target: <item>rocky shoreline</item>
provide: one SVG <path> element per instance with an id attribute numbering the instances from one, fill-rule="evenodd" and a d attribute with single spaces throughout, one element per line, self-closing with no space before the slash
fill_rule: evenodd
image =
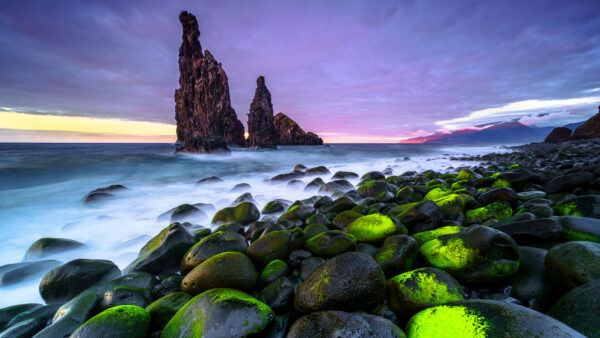
<path id="1" fill-rule="evenodd" d="M 461 158 L 479 163 L 447 172 L 434 171 L 393 173 L 391 168 L 364 173 L 356 186 L 347 179 L 360 177 L 357 172 L 331 172 L 329 168 L 298 165 L 290 172 L 274 176 L 270 183 L 315 192 L 313 197 L 302 200 L 273 200 L 259 210 L 250 191 L 241 195 L 231 206 L 217 211 L 212 220 L 208 219 L 207 205 L 180 205 L 158 219 L 171 223 L 142 247 L 137 258 L 121 271 L 113 262 L 99 259 L 78 259 L 63 263 L 47 259 L 52 253 L 83 248 L 81 243 L 64 239 L 39 239 L 27 252 L 25 262 L 0 267 L 2 285 L 19 282 L 19 276 L 52 268 L 40 281 L 39 291 L 46 304 L 21 304 L 0 309 L 0 337 L 314 337 L 547 336 L 568 337 L 599 336 L 600 322 L 600 139 L 588 139 L 549 144 L 533 144 L 511 148 L 508 152 Z M 83 203 L 99 203 L 125 187 L 117 185 L 92 191 Z M 219 179 L 212 177 L 198 183 L 211 184 Z"/>

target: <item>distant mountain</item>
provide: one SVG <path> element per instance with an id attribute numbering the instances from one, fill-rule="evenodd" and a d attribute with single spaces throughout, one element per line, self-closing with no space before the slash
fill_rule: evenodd
<path id="1" fill-rule="evenodd" d="M 399 143 L 416 143 L 439 144 L 520 144 L 543 141 L 546 136 L 552 131 L 553 127 L 537 127 L 527 126 L 518 122 L 505 122 L 496 124 L 483 128 L 468 128 L 462 129 L 449 133 L 436 133 L 428 136 L 413 138 L 401 141 Z"/>

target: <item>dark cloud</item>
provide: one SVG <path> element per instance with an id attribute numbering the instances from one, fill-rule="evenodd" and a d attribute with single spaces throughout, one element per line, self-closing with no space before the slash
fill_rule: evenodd
<path id="1" fill-rule="evenodd" d="M 121 1 L 38 1 L 22 0 L 0 2 L 0 106 L 17 107 L 68 114 L 124 118 L 174 123 L 173 95 L 178 79 L 177 56 L 181 33 L 177 16 L 185 8 L 197 16 L 200 24 L 202 46 L 212 52 L 228 73 L 233 104 L 239 116 L 244 119 L 253 95 L 256 75 L 265 75 L 272 94 L 275 110 L 289 113 L 307 129 L 354 134 L 392 136 L 411 130 L 435 130 L 434 122 L 466 115 L 470 112 L 528 99 L 558 99 L 582 96 L 585 91 L 600 86 L 600 1 L 594 1 L 334 1 Z"/>

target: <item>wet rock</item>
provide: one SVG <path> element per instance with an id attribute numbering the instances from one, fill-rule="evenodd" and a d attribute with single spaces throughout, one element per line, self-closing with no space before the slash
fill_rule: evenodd
<path id="1" fill-rule="evenodd" d="M 325 183 L 320 177 L 317 177 L 312 180 L 304 187 L 304 191 L 308 191 L 317 190 Z"/>
<path id="2" fill-rule="evenodd" d="M 570 137 L 572 132 L 572 130 L 571 129 L 564 127 L 558 127 L 556 128 L 555 128 L 548 134 L 544 140 L 544 142 L 549 143 L 556 143 L 568 141 Z"/>
<path id="3" fill-rule="evenodd" d="M 407 324 L 407 336 L 412 337 L 462 337 L 466 336 L 479 337 L 579 337 L 584 338 L 581 334 L 562 323 L 550 317 L 538 312 L 521 306 L 499 301 L 477 299 L 462 301 L 451 304 L 442 305 L 425 309 L 413 316 Z"/>
<path id="4" fill-rule="evenodd" d="M 182 204 L 174 209 L 171 215 L 170 220 L 171 222 L 182 221 L 193 221 L 200 222 L 205 220 L 209 217 L 203 211 L 196 207 L 192 205 L 188 204 Z"/>
<path id="5" fill-rule="evenodd" d="M 509 235 L 520 245 L 524 245 L 542 243 L 550 243 L 557 242 L 561 237 L 563 229 L 559 221 L 555 219 L 545 218 L 541 218 L 533 220 L 528 220 L 510 223 L 494 226 L 494 228 Z"/>
<path id="6" fill-rule="evenodd" d="M 203 178 L 197 181 L 196 183 L 199 184 L 206 184 L 222 182 L 224 180 L 219 177 L 215 176 L 211 176 L 209 177 Z"/>
<path id="7" fill-rule="evenodd" d="M 320 193 L 344 193 L 354 189 L 354 187 L 351 183 L 344 179 L 339 179 L 337 180 L 331 181 L 320 186 L 320 187 L 318 191 Z"/>
<path id="8" fill-rule="evenodd" d="M 269 284 L 281 277 L 289 275 L 291 271 L 288 265 L 284 260 L 277 259 L 268 263 L 265 267 L 261 273 L 259 277 L 259 286 L 264 287 Z"/>
<path id="9" fill-rule="evenodd" d="M 359 252 L 364 253 L 372 257 L 374 257 L 378 249 L 378 248 L 370 244 L 366 243 L 358 243 L 355 249 L 355 251 Z"/>
<path id="10" fill-rule="evenodd" d="M 250 291 L 257 284 L 259 276 L 257 270 L 252 262 L 245 254 L 237 252 L 225 252 L 214 256 L 206 260 L 197 266 L 184 277 L 181 287 L 182 291 L 195 295 L 203 292 L 209 289 L 222 287 L 227 288 L 233 288 Z"/>
<path id="11" fill-rule="evenodd" d="M 573 289 L 561 297 L 548 311 L 548 315 L 556 319 L 583 334 L 589 337 L 596 337 L 600 331 L 600 279 L 584 285 L 579 286 Z"/>
<path id="12" fill-rule="evenodd" d="M 274 319 L 274 313 L 268 306 L 243 292 L 233 289 L 218 288 L 209 290 L 191 299 L 184 307 L 179 310 L 167 324 L 162 332 L 161 337 L 167 338 L 199 336 L 197 337 L 242 337 L 261 332 Z"/>
<path id="13" fill-rule="evenodd" d="M 330 174 L 330 172 L 326 167 L 322 166 L 318 166 L 316 167 L 310 168 L 306 170 L 306 174 L 307 176 L 318 175 L 323 175 Z"/>
<path id="14" fill-rule="evenodd" d="M 306 175 L 302 172 L 298 171 L 296 171 L 289 173 L 279 174 L 271 178 L 271 182 L 284 182 L 291 181 L 291 180 L 304 177 Z"/>
<path id="15" fill-rule="evenodd" d="M 535 310 L 545 312 L 560 293 L 552 284 L 545 267 L 545 262 L 547 251 L 542 249 L 524 246 L 519 247 L 521 255 L 518 271 L 506 282 L 511 286 L 510 295 Z"/>
<path id="16" fill-rule="evenodd" d="M 184 292 L 176 292 L 167 295 L 156 300 L 145 308 L 150 315 L 152 329 L 157 330 L 161 330 L 171 319 L 192 297 L 192 296 Z"/>
<path id="17" fill-rule="evenodd" d="M 544 186 L 545 193 L 551 194 L 559 192 L 571 192 L 574 188 L 581 187 L 588 185 L 595 178 L 594 174 L 587 172 L 579 172 L 570 174 L 562 175 L 551 180 Z"/>
<path id="18" fill-rule="evenodd" d="M 505 279 L 516 272 L 519 265 L 519 250 L 514 240 L 506 234 L 485 226 L 472 226 L 463 231 L 454 234 L 442 235 L 423 244 L 420 249 L 420 253 L 428 264 L 451 273 L 457 279 L 466 283 L 476 284 L 491 283 Z"/>
<path id="19" fill-rule="evenodd" d="M 174 274 L 165 278 L 161 278 L 161 282 L 152 288 L 152 295 L 154 299 L 158 299 L 172 293 L 179 292 L 181 289 L 181 283 L 183 279 L 183 276 Z"/>
<path id="20" fill-rule="evenodd" d="M 269 284 L 260 292 L 258 299 L 259 300 L 264 303 L 277 313 L 280 313 L 289 309 L 293 301 L 294 289 L 292 284 L 288 278 L 282 276 Z"/>
<path id="21" fill-rule="evenodd" d="M 408 270 L 412 269 L 416 262 L 419 246 L 415 239 L 407 235 L 395 235 L 386 238 L 382 245 L 373 256 L 375 260 L 383 270 L 386 278 L 390 278 Z"/>
<path id="22" fill-rule="evenodd" d="M 41 317 L 33 317 L 20 322 L 8 328 L 0 333 L 0 338 L 20 338 L 31 337 L 46 326 L 47 318 Z"/>
<path id="23" fill-rule="evenodd" d="M 514 206 L 516 205 L 518 198 L 517 193 L 513 189 L 507 188 L 495 188 L 497 189 L 492 189 L 482 193 L 479 197 L 479 199 L 483 205 L 487 205 L 497 201 L 506 201 L 509 205 Z"/>
<path id="24" fill-rule="evenodd" d="M 296 220 L 305 221 L 309 217 L 315 213 L 314 207 L 310 205 L 305 205 L 299 204 L 301 205 L 295 205 L 291 207 L 283 214 L 278 218 L 278 222 L 287 221 L 292 221 Z"/>
<path id="25" fill-rule="evenodd" d="M 416 233 L 434 229 L 438 226 L 439 222 L 442 218 L 442 213 L 440 207 L 435 203 L 431 201 L 427 201 L 406 205 L 404 209 L 399 211 L 395 216 L 407 229 L 409 233 Z"/>
<path id="26" fill-rule="evenodd" d="M 277 199 L 267 203 L 263 208 L 261 212 L 263 214 L 270 214 L 282 212 L 286 210 L 292 202 L 285 200 L 281 199 Z"/>
<path id="27" fill-rule="evenodd" d="M 301 317 L 294 322 L 290 328 L 287 337 L 291 338 L 310 337 L 324 337 L 328 338 L 345 337 L 395 337 L 402 338 L 406 337 L 401 329 L 391 322 L 381 317 L 363 314 L 343 312 L 341 311 L 322 311 L 312 313 Z"/>
<path id="28" fill-rule="evenodd" d="M 28 303 L 26 304 L 22 304 L 5 307 L 0 309 L 0 330 L 3 330 L 9 322 L 17 316 L 24 313 L 32 310 L 38 308 L 42 307 L 42 304 Z"/>
<path id="29" fill-rule="evenodd" d="M 583 196 L 579 196 L 568 199 L 559 203 L 553 208 L 557 215 L 566 216 L 579 216 L 596 218 L 600 218 L 600 195 L 585 195 Z"/>
<path id="30" fill-rule="evenodd" d="M 311 132 L 306 132 L 294 121 L 285 114 L 280 112 L 274 118 L 274 122 L 278 135 L 278 144 L 285 145 L 323 145 L 323 140 L 315 134 Z"/>
<path id="31" fill-rule="evenodd" d="M 17 263 L 0 266 L 0 287 L 8 286 L 16 284 L 26 280 L 32 279 L 46 273 L 50 270 L 60 265 L 61 262 L 54 260 L 41 260 L 43 261 Z"/>
<path id="32" fill-rule="evenodd" d="M 578 241 L 578 240 L 594 242 L 600 242 L 600 220 L 595 218 L 571 216 L 563 216 L 558 219 L 563 228 L 563 238 L 568 241 Z"/>
<path id="33" fill-rule="evenodd" d="M 369 215 L 363 216 L 350 223 L 345 230 L 348 233 L 354 236 L 358 242 L 363 242 L 377 245 L 382 243 L 388 237 L 392 235 L 406 233 L 406 229 L 395 219 L 383 214 L 376 213 Z"/>
<path id="34" fill-rule="evenodd" d="M 465 222 L 471 224 L 476 223 L 480 224 L 491 219 L 494 219 L 498 221 L 501 221 L 513 215 L 513 211 L 509 204 L 503 201 L 498 201 L 490 204 L 486 206 L 468 211 L 465 216 Z"/>
<path id="35" fill-rule="evenodd" d="M 331 259 L 313 271 L 297 290 L 294 303 L 296 309 L 304 313 L 334 309 L 350 311 L 361 309 L 367 309 L 381 302 L 385 296 L 385 276 L 378 264 L 368 255 L 356 252 L 346 252 Z"/>
<path id="36" fill-rule="evenodd" d="M 113 193 L 128 189 L 121 185 L 112 185 L 110 186 L 104 187 L 96 189 L 85 195 L 83 199 L 83 203 L 87 204 L 91 204 L 104 201 L 109 200 L 116 197 Z"/>
<path id="37" fill-rule="evenodd" d="M 346 196 L 342 196 L 319 207 L 319 211 L 322 213 L 339 213 L 348 210 L 350 210 L 356 206 L 356 204 L 353 200 Z"/>
<path id="38" fill-rule="evenodd" d="M 105 292 L 103 298 L 100 303 L 100 309 L 106 309 L 117 306 L 124 305 L 133 305 L 141 307 L 145 307 L 150 304 L 152 300 L 151 291 L 149 290 L 135 287 L 121 286 L 116 286 Z"/>
<path id="39" fill-rule="evenodd" d="M 88 319 L 90 318 L 101 298 L 96 292 L 90 291 L 84 291 L 70 301 L 61 306 L 56 312 L 50 325 L 39 332 L 35 336 L 35 338 L 44 338 L 67 337 L 72 333 Z"/>
<path id="40" fill-rule="evenodd" d="M 63 303 L 71 299 L 82 291 L 97 283 L 111 279 L 120 275 L 121 271 L 113 262 L 106 260 L 76 259 L 62 265 L 53 269 L 46 274 L 40 283 L 39 288 L 40 295 L 46 303 Z"/>
<path id="41" fill-rule="evenodd" d="M 247 252 L 248 256 L 260 267 L 263 267 L 273 260 L 278 259 L 285 260 L 292 251 L 302 248 L 305 240 L 303 232 L 299 230 L 284 230 L 271 232 L 255 241 L 248 247 Z"/>
<path id="42" fill-rule="evenodd" d="M 546 198 L 547 194 L 546 192 L 542 191 L 525 191 L 523 192 L 518 192 L 517 195 L 518 199 L 522 201 L 526 201 L 539 198 Z"/>
<path id="43" fill-rule="evenodd" d="M 305 237 L 307 240 L 319 234 L 330 230 L 327 226 L 320 224 L 310 224 L 304 229 L 304 233 Z"/>
<path id="44" fill-rule="evenodd" d="M 553 282 L 557 285 L 568 290 L 595 280 L 600 279 L 600 243 L 581 241 L 574 241 L 556 245 L 549 250 L 545 260 L 545 264 L 548 274 Z"/>
<path id="45" fill-rule="evenodd" d="M 302 280 L 306 280 L 311 273 L 317 268 L 322 265 L 326 262 L 326 260 L 320 257 L 306 257 L 302 262 L 300 266 L 300 277 Z"/>
<path id="46" fill-rule="evenodd" d="M 80 242 L 68 239 L 58 238 L 41 238 L 33 243 L 28 249 L 25 255 L 24 261 L 37 260 L 56 254 L 67 251 L 86 248 L 86 245 Z"/>
<path id="47" fill-rule="evenodd" d="M 179 68 L 180 72 L 179 87 L 175 93 L 177 129 L 177 140 L 181 147 L 181 151 L 210 153 L 228 151 L 228 145 L 244 146 L 244 129 L 231 105 L 227 76 L 220 63 L 216 61 L 209 51 L 203 51 L 198 39 L 200 35 L 196 18 L 188 12 L 182 12 L 179 18 L 183 28 L 182 44 L 179 50 Z"/>
<path id="48" fill-rule="evenodd" d="M 149 241 L 141 248 L 137 258 L 123 270 L 127 273 L 139 271 L 154 274 L 166 273 L 178 271 L 181 259 L 186 252 L 195 242 L 194 236 L 189 233 L 180 223 L 173 223 L 163 230 Z"/>
<path id="49" fill-rule="evenodd" d="M 248 147 L 259 148 L 276 148 L 277 146 L 279 136 L 274 124 L 273 107 L 271 101 L 271 95 L 265 84 L 265 80 L 263 76 L 259 76 L 257 79 L 257 86 L 254 97 L 250 107 L 250 112 L 248 115 L 248 131 L 249 135 L 246 141 Z"/>
<path id="50" fill-rule="evenodd" d="M 256 204 L 256 202 L 253 197 L 251 193 L 247 192 L 239 196 L 234 200 L 233 205 L 236 205 L 243 202 L 249 202 L 255 204 Z"/>
<path id="51" fill-rule="evenodd" d="M 20 329 L 10 330 L 6 330 L 1 333 L 0 337 L 9 337 L 32 336 L 45 327 L 47 322 L 51 321 L 59 306 L 58 304 L 53 304 L 49 305 L 36 307 L 20 313 L 15 316 L 6 324 L 6 328 L 12 328 L 17 325 L 19 325 Z M 33 326 L 28 330 L 23 331 L 25 326 L 31 325 L 33 319 L 37 319 L 42 321 L 44 325 L 40 327 Z"/>
<path id="52" fill-rule="evenodd" d="M 77 329 L 70 337 L 75 338 L 99 338 L 108 336 L 118 338 L 145 338 L 148 334 L 150 326 L 150 315 L 141 307 L 131 305 L 115 306 L 104 311 L 93 317 Z"/>
<path id="53" fill-rule="evenodd" d="M 334 230 L 321 233 L 307 240 L 305 246 L 314 256 L 329 257 L 333 257 L 345 252 L 353 250 L 356 245 L 356 239 L 354 236 L 338 230 Z"/>
<path id="54" fill-rule="evenodd" d="M 353 172 L 345 171 L 338 171 L 330 178 L 335 179 L 349 179 L 358 178 L 359 176 L 359 175 Z"/>
<path id="55" fill-rule="evenodd" d="M 213 225 L 214 224 L 235 222 L 242 225 L 246 225 L 259 219 L 260 213 L 257 207 L 253 203 L 247 202 L 243 202 L 234 207 L 227 207 L 218 211 L 214 216 L 212 220 Z"/>
<path id="56" fill-rule="evenodd" d="M 436 268 L 423 268 L 406 272 L 389 279 L 387 283 L 388 297 L 388 303 L 391 308 L 398 313 L 409 317 L 426 308 L 440 305 L 456 301 L 464 300 L 464 295 L 460 284 L 450 275 L 444 271 Z"/>
<path id="57" fill-rule="evenodd" d="M 186 274 L 194 268 L 211 257 L 224 252 L 231 251 L 245 253 L 248 246 L 244 237 L 238 233 L 227 231 L 218 231 L 201 240 L 201 241 L 195 244 L 186 252 L 181 261 L 180 266 L 180 270 L 182 274 Z"/>
<path id="58" fill-rule="evenodd" d="M 246 183 L 240 183 L 238 184 L 237 184 L 229 191 L 234 192 L 241 192 L 250 190 L 252 188 L 250 184 Z"/>

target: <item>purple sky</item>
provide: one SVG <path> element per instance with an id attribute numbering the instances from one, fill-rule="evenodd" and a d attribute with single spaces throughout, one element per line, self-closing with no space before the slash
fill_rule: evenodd
<path id="1" fill-rule="evenodd" d="M 21 0 L 0 2 L 0 106 L 6 110 L 48 114 L 79 115 L 174 123 L 173 93 L 178 84 L 177 58 L 181 35 L 178 13 L 186 9 L 198 17 L 203 48 L 208 49 L 223 66 L 228 75 L 233 106 L 244 123 L 254 92 L 256 76 L 263 75 L 272 94 L 274 109 L 286 113 L 299 122 L 304 129 L 323 133 L 331 139 L 350 136 L 392 139 L 448 128 L 523 117 L 524 122 L 556 125 L 583 120 L 596 112 L 600 94 L 600 1 L 446 1 L 178 1 L 149 0 L 145 1 L 36 1 Z M 591 98 L 581 102 L 530 109 L 521 107 L 497 114 L 476 114 L 457 123 L 449 120 L 468 116 L 474 112 L 527 100 L 565 100 L 575 98 Z"/>

